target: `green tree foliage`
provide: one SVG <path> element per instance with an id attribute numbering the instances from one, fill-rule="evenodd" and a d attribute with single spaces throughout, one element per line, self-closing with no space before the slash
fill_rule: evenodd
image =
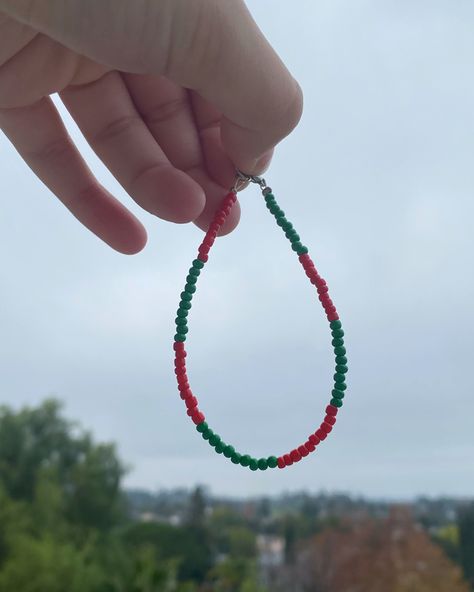
<path id="1" fill-rule="evenodd" d="M 459 535 L 459 547 L 460 559 L 465 578 L 474 590 L 474 503 L 471 503 L 461 510 L 460 510 L 458 519 Z"/>

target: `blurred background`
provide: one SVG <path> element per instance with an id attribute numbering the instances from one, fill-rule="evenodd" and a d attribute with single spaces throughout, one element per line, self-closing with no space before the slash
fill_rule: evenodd
<path id="1" fill-rule="evenodd" d="M 316 454 L 288 469 L 253 473 L 223 460 L 196 433 L 185 414 L 175 385 L 172 344 L 175 312 L 184 280 L 203 233 L 194 226 L 167 224 L 137 208 L 91 151 L 64 110 L 60 109 L 74 138 L 99 180 L 141 218 L 150 234 L 146 249 L 131 258 L 116 253 L 82 227 L 33 175 L 2 135 L 0 169 L 3 181 L 0 322 L 1 403 L 0 420 L 0 591 L 267 592 L 452 592 L 474 590 L 474 401 L 470 375 L 474 328 L 473 221 L 474 153 L 474 5 L 466 0 L 376 0 L 247 1 L 254 18 L 304 90 L 305 107 L 299 127 L 279 145 L 265 177 L 329 285 L 345 329 L 349 363 L 348 392 L 334 432 Z M 256 187 L 241 192 L 242 220 L 235 232 L 219 240 L 199 284 L 190 319 L 187 362 L 190 381 L 211 426 L 236 448 L 258 457 L 285 453 L 319 425 L 331 388 L 333 362 L 327 321 L 297 260 L 268 213 Z"/>

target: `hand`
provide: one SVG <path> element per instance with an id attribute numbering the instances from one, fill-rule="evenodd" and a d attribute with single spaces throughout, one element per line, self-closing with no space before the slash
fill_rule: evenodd
<path id="1" fill-rule="evenodd" d="M 219 201 L 232 185 L 236 167 L 248 173 L 259 174 L 268 166 L 274 146 L 297 126 L 302 110 L 302 91 L 256 25 L 242 0 L 49 0 L 0 0 L 0 126 L 28 165 L 83 224 L 113 248 L 128 255 L 140 251 L 146 243 L 146 231 L 138 219 L 97 182 L 69 136 L 49 95 L 57 92 L 92 148 L 133 199 L 147 211 L 175 224 L 192 221 L 205 230 Z M 237 224 L 241 213 L 237 202 L 220 234 L 229 233 Z"/>

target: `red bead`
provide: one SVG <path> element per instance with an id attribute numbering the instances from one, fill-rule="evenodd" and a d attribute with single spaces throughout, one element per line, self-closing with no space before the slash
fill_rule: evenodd
<path id="1" fill-rule="evenodd" d="M 226 217 L 224 214 L 220 213 L 215 219 L 215 221 L 219 226 L 219 227 L 223 225 L 225 221 Z"/>
<path id="2" fill-rule="evenodd" d="M 184 389 L 179 389 L 181 399 L 185 400 L 193 396 L 193 394 L 190 388 L 189 387 Z"/>
<path id="3" fill-rule="evenodd" d="M 177 341 L 179 342 L 174 342 L 173 347 L 174 351 L 179 352 L 184 352 L 184 342 L 181 342 Z"/>
<path id="4" fill-rule="evenodd" d="M 317 290 L 319 294 L 324 294 L 328 292 L 328 287 L 327 285 L 323 285 L 323 286 L 317 284 Z"/>
<path id="5" fill-rule="evenodd" d="M 325 440 L 327 437 L 327 433 L 320 427 L 315 433 L 320 439 L 321 440 Z"/>
<path id="6" fill-rule="evenodd" d="M 312 443 L 308 440 L 304 445 L 309 454 L 310 453 L 314 451 L 316 447 L 315 444 Z"/>
<path id="7" fill-rule="evenodd" d="M 328 405 L 326 409 L 326 413 L 329 415 L 336 416 L 338 412 L 338 408 L 337 407 L 332 405 Z"/>
<path id="8" fill-rule="evenodd" d="M 311 434 L 308 439 L 308 442 L 316 446 L 319 444 L 320 440 L 315 434 Z"/>
<path id="9" fill-rule="evenodd" d="M 184 357 L 176 357 L 174 361 L 175 368 L 184 368 L 186 363 Z"/>
<path id="10" fill-rule="evenodd" d="M 285 462 L 285 466 L 291 466 L 293 463 L 293 461 L 290 454 L 285 454 L 283 457 Z"/>
<path id="11" fill-rule="evenodd" d="M 334 425 L 336 422 L 336 417 L 331 415 L 326 415 L 324 422 L 329 423 L 327 424 Z"/>
<path id="12" fill-rule="evenodd" d="M 298 256 L 299 260 L 302 264 L 312 263 L 312 261 L 308 253 L 305 253 Z"/>
<path id="13" fill-rule="evenodd" d="M 298 462 L 300 459 L 301 461 L 301 456 L 300 452 L 296 449 L 295 449 L 290 452 L 290 456 L 293 462 Z"/>
<path id="14" fill-rule="evenodd" d="M 302 457 L 308 456 L 309 452 L 304 445 L 300 445 L 297 450 L 298 450 Z"/>
<path id="15" fill-rule="evenodd" d="M 202 244 L 210 249 L 213 245 L 214 241 L 214 239 L 211 235 L 207 234 L 206 235 Z"/>
<path id="16" fill-rule="evenodd" d="M 339 320 L 339 316 L 337 313 L 337 311 L 331 311 L 331 313 L 327 314 L 327 317 L 330 322 L 331 322 L 335 320 Z"/>
<path id="17" fill-rule="evenodd" d="M 188 383 L 187 377 L 181 377 L 183 378 L 178 378 L 178 388 L 180 391 L 181 392 L 188 388 L 190 388 L 189 381 Z"/>
<path id="18" fill-rule="evenodd" d="M 286 466 L 285 461 L 283 457 L 278 457 L 277 462 L 279 468 L 282 469 Z"/>
<path id="19" fill-rule="evenodd" d="M 188 409 L 192 409 L 198 406 L 198 401 L 196 397 L 195 396 L 191 396 L 191 397 L 186 399 L 185 402 L 186 405 Z"/>
<path id="20" fill-rule="evenodd" d="M 329 434 L 332 430 L 332 425 L 329 424 L 323 421 L 320 426 L 320 430 L 321 429 L 327 434 Z"/>
<path id="21" fill-rule="evenodd" d="M 318 283 L 320 279 L 320 276 L 314 273 L 312 273 L 310 277 L 310 281 L 313 285 L 317 286 Z"/>
<path id="22" fill-rule="evenodd" d="M 203 262 L 205 262 L 204 263 L 208 261 L 208 254 L 200 251 L 198 251 L 198 256 L 197 258 Z"/>
<path id="23" fill-rule="evenodd" d="M 196 408 L 195 409 L 191 417 L 192 417 L 193 422 L 197 425 L 201 423 L 205 420 L 205 417 L 203 413 Z"/>

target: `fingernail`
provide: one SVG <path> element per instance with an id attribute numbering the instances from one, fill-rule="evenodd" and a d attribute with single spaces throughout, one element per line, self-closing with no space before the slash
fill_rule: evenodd
<path id="1" fill-rule="evenodd" d="M 268 168 L 270 164 L 273 154 L 273 148 L 263 154 L 256 162 L 253 168 L 253 174 L 260 175 L 265 172 Z"/>

